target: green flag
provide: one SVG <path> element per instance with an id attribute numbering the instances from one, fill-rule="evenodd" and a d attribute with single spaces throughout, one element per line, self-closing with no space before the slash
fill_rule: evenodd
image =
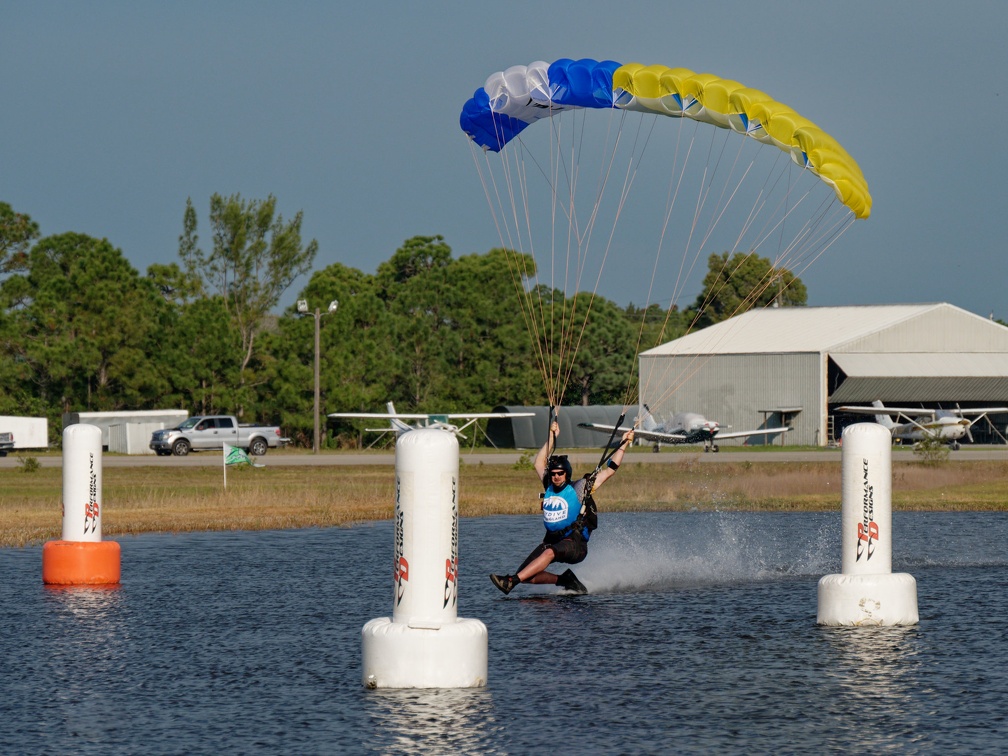
<path id="1" fill-rule="evenodd" d="M 247 453 L 241 448 L 231 446 L 224 442 L 223 454 L 224 453 L 224 465 L 253 464 L 251 459 Z"/>

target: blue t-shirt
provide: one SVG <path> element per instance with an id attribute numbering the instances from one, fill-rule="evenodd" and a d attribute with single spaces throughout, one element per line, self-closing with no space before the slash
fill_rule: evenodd
<path id="1" fill-rule="evenodd" d="M 570 527 L 580 515 L 585 484 L 585 480 L 582 478 L 557 490 L 550 484 L 544 493 L 542 507 L 544 524 L 547 530 L 552 532 L 563 531 Z"/>

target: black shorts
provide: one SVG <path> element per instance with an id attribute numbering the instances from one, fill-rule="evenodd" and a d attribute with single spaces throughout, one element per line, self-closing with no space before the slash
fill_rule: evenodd
<path id="1" fill-rule="evenodd" d="M 571 564 L 577 564 L 586 558 L 588 551 L 587 543 L 580 532 L 576 531 L 569 536 L 551 543 L 549 535 L 543 540 L 543 545 L 553 550 L 555 555 L 554 561 Z"/>
<path id="2" fill-rule="evenodd" d="M 566 538 L 553 537 L 548 532 L 543 542 L 538 545 L 519 567 L 516 572 L 520 572 L 529 564 L 539 557 L 547 548 L 554 551 L 554 561 L 573 564 L 583 561 L 587 555 L 587 543 L 580 533 L 574 533 Z"/>

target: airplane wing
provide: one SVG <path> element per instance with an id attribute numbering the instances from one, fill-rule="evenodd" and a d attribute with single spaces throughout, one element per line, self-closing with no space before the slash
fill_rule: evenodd
<path id="1" fill-rule="evenodd" d="M 404 413 L 392 411 L 384 413 L 346 412 L 328 413 L 327 418 L 356 419 L 385 419 L 390 421 L 390 428 L 365 428 L 369 432 L 386 432 L 393 429 L 397 434 L 412 429 L 402 421 L 419 421 L 418 427 L 427 427 L 438 428 L 452 432 L 462 438 L 467 438 L 462 432 L 482 419 L 526 417 L 532 417 L 536 414 L 532 412 L 517 413 L 503 412 L 475 413 Z M 449 420 L 465 420 L 457 427 Z M 395 407 L 389 402 L 390 411 Z"/>
<path id="2" fill-rule="evenodd" d="M 532 417 L 536 414 L 532 412 L 516 413 L 499 412 L 481 413 L 398 413 L 337 412 L 326 415 L 333 418 L 360 419 L 376 418 L 381 419 L 424 420 L 435 418 L 460 419 L 471 420 L 479 419 L 500 418 Z"/>
<path id="3" fill-rule="evenodd" d="M 532 412 L 521 412 L 517 413 L 505 412 L 490 412 L 488 413 L 451 413 L 442 416 L 452 419 L 467 419 L 509 418 L 524 417 L 532 417 L 536 414 Z"/>
<path id="4" fill-rule="evenodd" d="M 988 407 L 984 408 L 974 408 L 950 410 L 948 411 L 963 416 L 976 415 L 1008 413 L 1008 407 Z"/>
<path id="5" fill-rule="evenodd" d="M 339 412 L 335 413 L 328 413 L 327 417 L 335 418 L 358 419 L 427 419 L 430 415 L 424 414 L 390 413 L 376 413 L 348 412 L 344 413 Z"/>
<path id="6" fill-rule="evenodd" d="M 739 438 L 751 436 L 775 435 L 787 432 L 793 430 L 793 428 L 784 426 L 785 427 L 768 428 L 744 431 L 718 432 L 714 439 L 718 441 L 728 439 Z"/>
<path id="7" fill-rule="evenodd" d="M 934 419 L 938 410 L 918 408 L 908 408 L 864 406 L 842 406 L 837 408 L 835 412 L 845 412 L 854 414 L 881 415 L 901 416 L 909 418 L 915 418 L 922 417 Z"/>
<path id="8" fill-rule="evenodd" d="M 532 412 L 516 413 L 504 412 L 490 412 L 488 413 L 450 413 L 446 415 L 436 415 L 432 417 L 444 418 L 450 420 L 465 420 L 458 428 L 458 431 L 465 430 L 482 419 L 504 418 L 531 417 L 536 415 Z"/>
<path id="9" fill-rule="evenodd" d="M 877 415 L 886 415 L 902 417 L 911 422 L 918 421 L 922 419 L 934 421 L 937 417 L 939 412 L 943 412 L 947 416 L 955 416 L 964 417 L 975 416 L 979 419 L 988 414 L 1008 413 L 1008 407 L 993 407 L 941 410 L 931 409 L 864 406 L 843 406 L 836 408 L 836 412 L 845 412 L 854 414 Z"/>
<path id="10" fill-rule="evenodd" d="M 685 443 L 685 433 L 681 432 L 672 433 L 654 430 L 647 430 L 639 428 L 634 430 L 635 439 L 672 444 Z M 586 428 L 597 432 L 611 434 L 617 439 L 632 428 L 628 426 L 617 426 L 613 435 L 614 427 L 595 423 L 578 423 L 579 427 Z"/>
<path id="11" fill-rule="evenodd" d="M 672 444 L 686 443 L 686 434 L 682 432 L 668 432 L 653 430 L 636 429 L 634 438 L 648 441 Z"/>

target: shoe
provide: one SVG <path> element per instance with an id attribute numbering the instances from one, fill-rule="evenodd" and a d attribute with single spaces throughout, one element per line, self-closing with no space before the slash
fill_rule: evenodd
<path id="1" fill-rule="evenodd" d="M 557 577 L 557 586 L 577 594 L 585 594 L 588 592 L 586 587 L 581 583 L 572 570 L 569 569 Z"/>
<path id="2" fill-rule="evenodd" d="M 491 574 L 490 579 L 497 588 L 505 594 L 509 594 L 518 583 L 516 576 Z"/>

